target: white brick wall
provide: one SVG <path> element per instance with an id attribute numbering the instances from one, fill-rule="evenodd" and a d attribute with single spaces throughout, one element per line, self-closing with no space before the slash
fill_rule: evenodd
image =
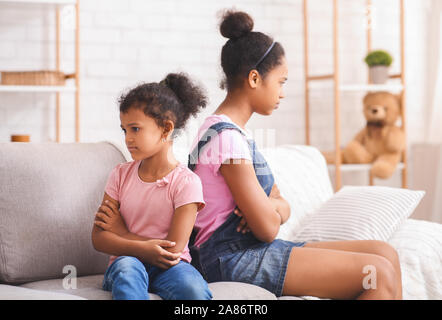
<path id="1" fill-rule="evenodd" d="M 286 98 L 272 117 L 254 116 L 250 123 L 250 129 L 276 130 L 276 143 L 304 143 L 304 105 L 302 17 L 302 0 L 170 0 L 156 1 L 134 0 L 82 0 L 81 7 L 81 141 L 112 140 L 122 142 L 123 138 L 119 128 L 119 118 L 116 100 L 122 91 L 142 81 L 159 81 L 169 71 L 186 71 L 204 84 L 210 96 L 210 106 L 188 127 L 192 138 L 199 122 L 207 115 L 213 112 L 226 93 L 218 89 L 222 74 L 219 64 L 220 50 L 226 39 L 219 34 L 217 13 L 220 9 L 234 7 L 248 12 L 255 18 L 255 29 L 270 34 L 284 45 L 289 63 L 289 80 L 285 87 Z M 55 15 L 53 11 L 40 6 L 23 6 L 0 4 L 0 70 L 10 70 L 54 68 Z M 408 118 L 409 142 L 419 141 L 423 138 L 426 100 L 426 80 L 428 68 L 425 63 L 429 48 L 425 38 L 428 0 L 406 0 L 407 38 Z M 53 96 L 44 94 L 22 94 L 0 93 L 0 141 L 8 141 L 11 133 L 30 133 L 32 141 L 54 141 L 55 108 Z M 365 54 L 364 9 L 365 0 L 340 0 L 340 39 L 343 82 L 365 81 L 367 74 L 363 59 Z M 331 0 L 310 0 L 311 73 L 327 73 L 332 71 L 332 29 Z M 400 64 L 399 57 L 398 0 L 374 0 L 376 13 L 373 48 L 386 48 L 396 57 L 391 72 L 398 72 Z M 333 93 L 330 83 L 324 82 L 324 89 L 311 90 L 312 143 L 323 149 L 333 149 Z M 364 123 L 361 110 L 362 93 L 347 93 L 342 95 L 343 144 L 347 143 Z M 72 10 L 67 9 L 61 14 L 64 20 L 62 56 L 63 70 L 72 73 L 74 53 L 72 23 Z M 64 94 L 62 101 L 62 142 L 73 141 L 74 112 L 71 94 Z"/>

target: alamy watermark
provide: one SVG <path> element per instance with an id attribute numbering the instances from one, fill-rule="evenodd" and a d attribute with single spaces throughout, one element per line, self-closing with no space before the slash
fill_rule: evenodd
<path id="1" fill-rule="evenodd" d="M 363 278 L 363 288 L 366 290 L 372 289 L 376 289 L 377 287 L 377 276 L 376 267 L 372 265 L 365 265 L 362 270 L 363 274 L 367 274 L 368 275 Z"/>
<path id="2" fill-rule="evenodd" d="M 77 289 L 77 271 L 75 266 L 71 265 L 65 265 L 63 268 L 63 274 L 67 274 L 63 279 L 62 285 L 65 290 L 76 289 Z"/>

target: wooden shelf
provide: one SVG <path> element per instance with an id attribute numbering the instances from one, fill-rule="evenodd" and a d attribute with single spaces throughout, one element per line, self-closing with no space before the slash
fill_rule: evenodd
<path id="1" fill-rule="evenodd" d="M 80 28 L 79 24 L 80 4 L 80 0 L 0 0 L 0 5 L 17 5 L 19 9 L 15 10 L 19 13 L 26 6 L 34 9 L 42 7 L 46 10 L 55 10 L 55 70 L 61 71 L 61 12 L 64 6 L 74 6 L 75 14 L 75 65 L 74 78 L 75 84 L 59 86 L 29 85 L 0 85 L 0 92 L 19 93 L 55 93 L 55 140 L 60 143 L 60 134 L 61 128 L 60 117 L 61 111 L 60 104 L 62 93 L 73 93 L 75 113 L 75 142 L 80 142 L 80 70 L 79 61 L 80 51 L 79 47 L 80 41 Z"/>
<path id="2" fill-rule="evenodd" d="M 29 4 L 48 5 L 74 5 L 76 4 L 76 0 L 0 0 L 0 3 L 19 4 Z"/>
<path id="3" fill-rule="evenodd" d="M 339 90 L 348 92 L 351 91 L 364 91 L 368 92 L 373 91 L 373 92 L 378 91 L 395 91 L 399 92 L 403 90 L 404 86 L 401 84 L 343 84 L 339 86 Z"/>
<path id="4" fill-rule="evenodd" d="M 339 91 L 344 92 L 372 92 L 383 91 L 394 92 L 399 93 L 404 90 L 404 86 L 399 83 L 391 83 L 387 84 L 343 84 L 339 85 Z M 329 81 L 329 83 L 319 82 L 309 82 L 308 87 L 309 89 L 314 90 L 329 88 L 330 89 L 335 85 Z"/>
<path id="5" fill-rule="evenodd" d="M 17 92 L 40 93 L 51 93 L 51 92 L 55 93 L 59 92 L 61 93 L 76 92 L 76 87 L 72 86 L 44 86 L 22 85 L 19 86 L 15 85 L 0 85 L 0 92 Z"/>
<path id="6" fill-rule="evenodd" d="M 340 169 L 343 172 L 348 172 L 363 171 L 367 171 L 367 172 L 371 169 L 372 165 L 370 164 L 341 164 Z M 399 163 L 396 168 L 396 170 L 401 170 L 405 167 L 404 163 Z M 336 166 L 333 164 L 328 164 L 327 166 L 329 170 L 333 170 L 334 171 Z"/>

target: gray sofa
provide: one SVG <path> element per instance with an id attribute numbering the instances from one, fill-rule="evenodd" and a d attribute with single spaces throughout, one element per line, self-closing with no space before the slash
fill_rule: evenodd
<path id="1" fill-rule="evenodd" d="M 119 148 L 110 143 L 95 143 L 64 144 L 46 143 L 0 143 L 0 299 L 111 299 L 111 293 L 100 289 L 108 261 L 108 256 L 94 250 L 91 241 L 91 232 L 94 215 L 102 199 L 105 182 L 111 169 L 118 163 L 131 160 L 125 148 Z M 334 194 L 325 160 L 317 149 L 307 146 L 286 145 L 262 150 L 271 167 L 279 188 L 291 206 L 291 217 L 281 227 L 277 238 L 296 241 L 315 241 L 315 235 L 310 238 L 301 232 L 305 226 L 309 226 L 309 217 L 314 217 L 318 211 Z M 442 224 L 407 218 L 387 240 L 397 251 L 400 257 L 404 299 L 442 299 Z M 261 299 L 277 299 L 273 294 L 264 289 L 248 284 L 233 282 L 209 283 L 214 299 L 232 300 Z M 185 164 L 188 148 L 175 143 L 174 152 L 178 160 Z M 279 297 L 279 299 L 319 299 L 316 297 Z M 152 294 L 151 299 L 161 299 L 156 295 Z"/>
<path id="2" fill-rule="evenodd" d="M 94 143 L 65 144 L 45 143 L 0 143 L 0 299 L 111 299 L 111 293 L 102 290 L 101 285 L 109 257 L 94 250 L 91 241 L 91 231 L 95 212 L 101 202 L 106 180 L 111 169 L 117 164 L 126 160 L 122 153 L 112 143 Z M 277 299 L 274 295 L 266 290 L 249 284 L 228 282 L 210 283 L 214 299 Z M 151 299 L 161 299 L 158 295 L 151 294 Z"/>

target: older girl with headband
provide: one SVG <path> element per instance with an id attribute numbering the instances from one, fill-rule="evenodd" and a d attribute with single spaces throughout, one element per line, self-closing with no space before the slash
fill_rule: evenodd
<path id="1" fill-rule="evenodd" d="M 206 205 L 198 215 L 195 226 L 196 235 L 194 245 L 191 250 L 195 264 L 208 282 L 221 281 L 236 281 L 254 284 L 267 289 L 277 295 L 312 296 L 341 299 L 401 299 L 402 295 L 400 267 L 397 252 L 385 242 L 377 241 L 293 242 L 276 239 L 280 225 L 286 222 L 290 214 L 289 203 L 281 196 L 271 170 L 248 133 L 245 126 L 253 114 L 271 115 L 284 97 L 283 86 L 288 76 L 287 63 L 282 45 L 261 32 L 253 32 L 253 19 L 244 12 L 229 11 L 224 15 L 220 28 L 222 35 L 229 39 L 222 49 L 221 64 L 226 77 L 222 87 L 227 88 L 227 96 L 214 113 L 205 119 L 192 146 L 188 165 L 202 180 Z M 376 289 L 364 287 L 364 266 L 375 266 L 377 281 Z"/>

